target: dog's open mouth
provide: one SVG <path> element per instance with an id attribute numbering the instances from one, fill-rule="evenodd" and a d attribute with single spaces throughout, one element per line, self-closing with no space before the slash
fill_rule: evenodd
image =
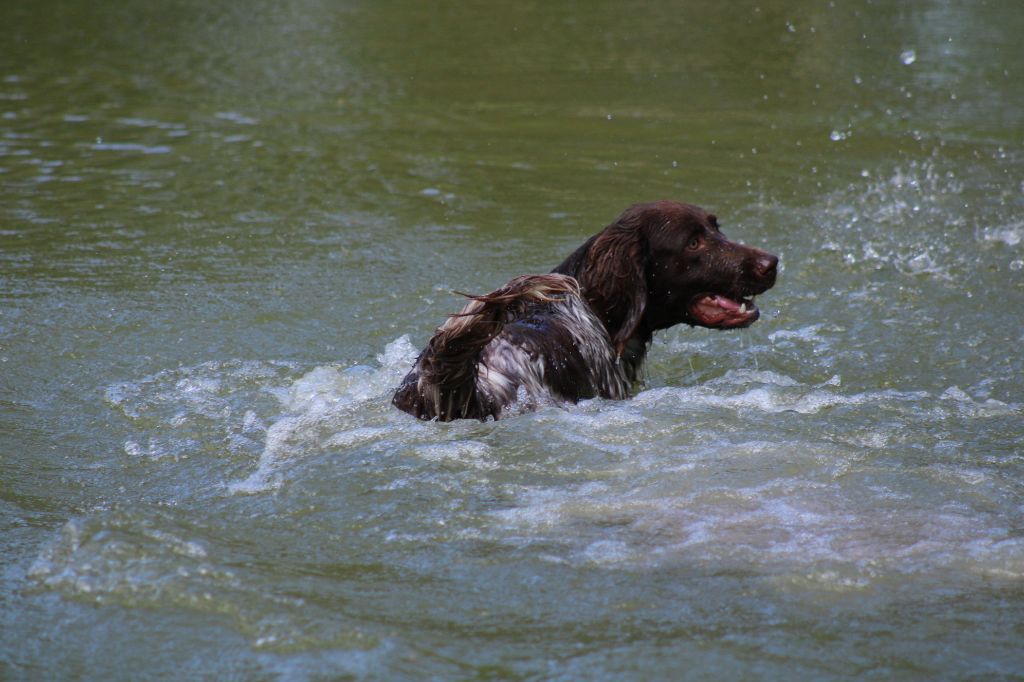
<path id="1" fill-rule="evenodd" d="M 702 294 L 692 300 L 689 307 L 689 312 L 695 323 L 705 327 L 720 329 L 729 329 L 747 327 L 757 320 L 760 315 L 760 311 L 754 303 L 752 295 L 734 299 L 721 294 Z"/>

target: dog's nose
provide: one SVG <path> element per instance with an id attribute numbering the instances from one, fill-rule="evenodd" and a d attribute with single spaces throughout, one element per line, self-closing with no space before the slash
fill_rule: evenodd
<path id="1" fill-rule="evenodd" d="M 766 254 L 759 255 L 755 261 L 754 269 L 758 277 L 762 278 L 766 278 L 775 274 L 778 262 L 778 257 L 771 254 Z"/>

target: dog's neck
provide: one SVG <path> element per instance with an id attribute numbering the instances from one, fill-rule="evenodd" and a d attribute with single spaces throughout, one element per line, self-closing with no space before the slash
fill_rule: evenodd
<path id="1" fill-rule="evenodd" d="M 599 235 L 595 235 L 581 246 L 551 272 L 569 275 L 577 279 L 580 284 L 582 296 L 604 327 L 610 340 L 618 339 L 629 318 L 629 311 L 621 301 L 607 300 L 601 292 L 600 287 L 590 285 L 588 278 L 594 273 L 588 266 L 588 255 L 592 244 Z M 619 362 L 625 366 L 627 376 L 634 381 L 640 378 L 641 369 L 654 331 L 646 319 L 642 318 L 629 335 L 616 349 L 619 354 Z"/>
<path id="2" fill-rule="evenodd" d="M 640 380 L 644 361 L 653 337 L 653 332 L 643 319 L 634 327 L 626 338 L 616 343 L 615 339 L 619 337 L 628 317 L 628 312 L 620 309 L 612 302 L 605 300 L 595 288 L 586 286 L 585 277 L 580 282 L 582 297 L 606 331 L 609 342 L 615 350 L 617 357 L 616 362 L 624 368 L 627 378 L 632 382 Z"/>

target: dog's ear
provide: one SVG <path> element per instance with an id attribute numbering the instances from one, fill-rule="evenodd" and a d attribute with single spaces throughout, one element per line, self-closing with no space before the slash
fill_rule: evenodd
<path id="1" fill-rule="evenodd" d="M 606 327 L 617 355 L 621 356 L 628 340 L 636 331 L 645 312 L 647 301 L 646 273 L 647 245 L 641 222 L 627 212 L 595 238 L 586 255 L 586 260 L 581 273 L 580 281 L 586 297 Z"/>

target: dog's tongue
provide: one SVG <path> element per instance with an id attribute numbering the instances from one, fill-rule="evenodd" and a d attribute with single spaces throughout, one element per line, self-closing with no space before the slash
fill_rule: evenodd
<path id="1" fill-rule="evenodd" d="M 695 300 L 690 307 L 690 313 L 697 323 L 707 327 L 720 328 L 731 328 L 748 326 L 759 318 L 759 310 L 751 303 L 739 302 L 724 296 L 711 294 L 703 296 Z"/>

